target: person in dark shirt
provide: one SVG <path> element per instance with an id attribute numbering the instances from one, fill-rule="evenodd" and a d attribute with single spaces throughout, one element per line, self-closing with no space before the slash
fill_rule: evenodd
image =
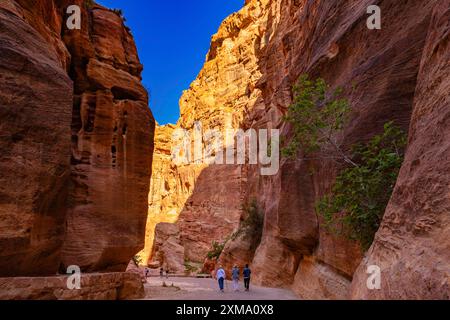
<path id="1" fill-rule="evenodd" d="M 250 269 L 248 264 L 247 263 L 243 271 L 244 284 L 246 292 L 247 291 L 249 291 L 250 285 L 251 273 L 251 269 Z"/>

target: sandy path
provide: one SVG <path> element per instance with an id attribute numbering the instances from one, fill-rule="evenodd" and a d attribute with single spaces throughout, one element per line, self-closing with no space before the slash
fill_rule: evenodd
<path id="1" fill-rule="evenodd" d="M 299 298 L 290 290 L 255 286 L 251 285 L 250 292 L 243 291 L 243 282 L 240 283 L 240 292 L 233 292 L 231 282 L 227 281 L 225 289 L 225 294 L 219 291 L 217 282 L 213 279 L 181 278 L 175 278 L 164 279 L 153 277 L 148 279 L 145 285 L 146 295 L 146 300 L 295 300 Z M 163 288 L 163 281 L 168 286 Z"/>

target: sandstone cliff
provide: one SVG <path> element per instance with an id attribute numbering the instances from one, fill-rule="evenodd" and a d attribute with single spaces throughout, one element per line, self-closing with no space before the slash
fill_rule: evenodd
<path id="1" fill-rule="evenodd" d="M 291 101 L 291 87 L 301 73 L 322 77 L 333 87 L 342 86 L 352 106 L 351 122 L 345 129 L 342 142 L 345 147 L 368 139 L 382 131 L 384 122 L 392 121 L 410 132 L 408 151 L 397 186 L 374 244 L 365 257 L 357 243 L 329 234 L 314 210 L 315 202 L 329 190 L 339 169 L 333 162 L 319 161 L 307 164 L 299 160 L 283 159 L 279 173 L 271 177 L 262 177 L 257 166 L 176 165 L 155 161 L 154 168 L 161 168 L 163 180 L 152 180 L 153 194 L 159 199 L 150 206 L 150 214 L 166 222 L 176 222 L 180 231 L 180 241 L 185 250 L 185 259 L 199 261 L 204 258 L 212 240 L 222 241 L 237 229 L 245 214 L 240 207 L 244 203 L 256 198 L 265 215 L 263 237 L 256 251 L 241 237 L 230 240 L 221 256 L 221 261 L 228 268 L 234 263 L 243 264 L 251 261 L 255 282 L 266 285 L 291 287 L 303 299 L 377 298 L 449 298 L 448 218 L 449 209 L 447 169 L 449 151 L 447 147 L 449 74 L 448 67 L 448 15 L 449 1 L 401 1 L 249 0 L 241 11 L 226 19 L 212 41 L 205 65 L 197 78 L 180 99 L 181 117 L 175 127 L 193 130 L 195 121 L 201 121 L 204 127 L 279 128 L 285 138 L 289 139 L 291 128 L 281 119 Z M 369 291 L 366 287 L 366 268 L 369 263 L 382 268 L 382 291 Z M 367 7 L 376 3 L 382 8 L 382 30 L 369 30 L 366 25 Z M 176 186 L 174 191 L 160 188 L 164 186 Z M 158 222 L 157 218 L 151 221 L 152 228 Z"/>
<path id="2" fill-rule="evenodd" d="M 345 131 L 344 145 L 367 139 L 382 130 L 382 123 L 392 120 L 406 129 L 410 126 L 411 111 L 416 111 L 417 99 L 427 90 L 426 104 L 431 103 L 437 110 L 449 107 L 439 91 L 435 93 L 422 88 L 422 84 L 417 78 L 423 57 L 427 57 L 427 40 L 445 44 L 448 40 L 448 33 L 435 31 L 439 28 L 433 21 L 432 12 L 438 9 L 439 1 L 426 2 L 414 1 L 403 4 L 396 1 L 384 1 L 379 3 L 383 16 L 383 29 L 375 32 L 366 28 L 366 7 L 373 2 L 359 1 L 353 4 L 343 4 L 338 1 L 307 1 L 301 3 L 294 14 L 285 9 L 280 11 L 279 38 L 274 38 L 268 51 L 270 55 L 265 57 L 265 74 L 275 74 L 267 77 L 263 83 L 264 106 L 282 105 L 289 85 L 302 72 L 325 78 L 332 86 L 342 86 L 348 90 L 353 112 L 352 121 Z M 253 262 L 258 282 L 270 284 L 287 285 L 293 281 L 292 287 L 302 298 L 350 298 L 350 284 L 361 257 L 358 246 L 343 239 L 337 239 L 326 232 L 314 212 L 314 202 L 329 188 L 337 169 L 331 164 L 322 162 L 315 164 L 314 176 L 310 176 L 302 163 L 284 161 L 279 174 L 259 197 L 262 201 L 266 211 L 266 225 L 262 242 L 256 253 Z M 393 255 L 379 251 L 380 256 L 389 255 L 392 263 L 399 266 L 408 265 L 418 258 L 422 262 L 416 266 L 422 272 L 409 281 L 404 275 L 397 275 L 395 267 L 388 266 L 383 258 L 370 260 L 371 264 L 380 266 L 383 270 L 382 285 L 385 293 L 384 298 L 414 298 L 413 288 L 421 285 L 417 279 L 425 276 L 423 281 L 431 284 L 419 295 L 429 298 L 448 298 L 448 271 L 433 271 L 435 262 L 448 270 L 449 258 L 442 250 L 441 255 L 433 254 L 437 248 L 426 249 L 434 257 L 431 259 L 414 257 L 413 253 Z M 431 211 L 426 214 L 426 220 L 449 210 L 433 204 L 435 200 L 428 198 L 425 202 Z M 410 232 L 403 240 L 423 249 L 428 246 L 423 237 Z M 448 247 L 448 241 L 443 240 L 448 226 L 444 219 L 441 224 L 436 225 L 435 237 L 442 239 L 442 247 Z M 448 71 L 441 67 L 440 76 L 436 83 L 444 88 L 449 86 Z M 413 209 L 408 206 L 408 200 L 405 194 L 396 200 L 408 208 L 406 212 L 410 215 Z M 404 247 L 398 240 L 392 240 L 390 248 Z M 448 191 L 448 184 L 429 179 L 430 183 L 435 186 L 445 185 Z M 362 266 L 358 274 L 367 281 L 366 269 Z M 414 133 L 415 115 L 411 124 L 410 144 Z M 416 200 L 421 191 L 417 189 L 409 194 Z M 396 235 L 402 232 L 392 225 L 388 229 Z M 390 276 L 397 278 L 395 290 L 390 284 Z M 366 281 L 360 281 L 356 286 L 366 289 Z M 371 290 L 367 297 L 376 297 L 377 293 Z M 289 128 L 283 125 L 282 130 L 289 135 Z M 442 199 L 441 195 L 434 193 L 433 199 Z M 409 145 L 408 154 L 415 147 Z M 284 75 L 276 70 L 287 70 Z M 446 131 L 447 127 L 443 124 L 441 130 Z M 390 217 L 388 207 L 387 222 Z"/>
<path id="3" fill-rule="evenodd" d="M 217 129 L 223 132 L 227 128 L 240 128 L 245 115 L 253 105 L 259 94 L 255 87 L 260 75 L 258 71 L 258 57 L 257 53 L 260 49 L 265 24 L 268 14 L 262 9 L 266 6 L 254 1 L 239 12 L 231 16 L 224 21 L 217 34 L 213 36 L 211 47 L 204 66 L 197 78 L 183 94 L 180 100 L 181 118 L 174 127 L 157 127 L 155 158 L 153 165 L 154 174 L 151 183 L 149 211 L 146 246 L 142 254 L 146 262 L 152 251 L 154 228 L 158 222 L 176 222 L 179 227 L 181 241 L 185 249 L 185 260 L 193 262 L 203 262 L 213 241 L 222 242 L 237 229 L 242 212 L 241 208 L 245 192 L 245 168 L 238 165 L 221 166 L 190 163 L 182 165 L 175 165 L 170 158 L 172 146 L 172 135 L 174 130 L 183 129 L 193 134 L 195 121 L 201 123 L 203 132 L 209 129 Z M 209 142 L 202 140 L 202 149 Z"/>
<path id="4" fill-rule="evenodd" d="M 140 74 L 142 69 L 131 33 L 124 27 L 122 19 L 119 15 L 98 5 L 86 12 L 85 26 L 78 30 L 64 32 L 63 38 L 72 55 L 70 74 L 74 81 L 74 99 L 72 125 L 72 155 L 71 168 L 72 186 L 69 192 L 69 205 L 66 238 L 62 253 L 62 260 L 64 265 L 78 264 L 88 271 L 105 270 L 116 271 L 125 270 L 130 258 L 142 248 L 144 238 L 148 188 L 152 157 L 153 119 L 148 107 L 148 94 L 140 82 Z"/>
<path id="5" fill-rule="evenodd" d="M 420 299 L 450 299 L 450 246 L 449 242 L 450 222 L 449 165 L 450 143 L 449 139 L 450 127 L 450 62 L 450 46 L 449 41 L 450 19 L 450 3 L 446 1 L 439 1 L 434 8 L 428 30 L 428 34 L 421 59 L 411 121 L 408 151 L 393 196 L 385 214 L 384 220 L 373 245 L 354 277 L 351 294 L 354 299 L 400 299 L 406 297 Z M 378 264 L 382 269 L 383 286 L 378 291 L 369 291 L 365 285 L 365 269 L 371 264 Z"/>
<path id="6" fill-rule="evenodd" d="M 50 25 L 45 26 L 44 19 L 49 16 L 37 14 L 33 19 L 33 12 L 27 10 L 14 1 L 1 1 L 0 6 L 0 87 L 0 109 L 1 129 L 0 144 L 2 152 L 0 162 L 0 275 L 54 274 L 59 266 L 60 256 L 59 252 L 64 239 L 65 208 L 64 203 L 70 176 L 70 128 L 72 116 L 72 83 L 65 69 L 67 51 L 60 55 L 57 49 L 63 47 L 62 41 L 56 36 L 53 43 L 47 41 L 52 34 L 57 35 L 56 29 L 61 28 L 62 19 L 48 19 Z M 48 11 L 43 6 L 42 11 Z"/>
<path id="7" fill-rule="evenodd" d="M 2 130 L 0 144 L 3 151 L 0 160 L 0 276 L 52 275 L 70 265 L 79 265 L 83 271 L 124 271 L 131 258 L 143 247 L 147 209 L 148 183 L 151 173 L 154 121 L 148 106 L 148 96 L 140 81 L 141 66 L 132 36 L 117 13 L 82 0 L 64 1 L 45 0 L 41 1 L 8 0 L 0 2 L 0 118 Z M 66 26 L 66 8 L 73 4 L 81 6 L 81 30 L 69 30 Z"/>

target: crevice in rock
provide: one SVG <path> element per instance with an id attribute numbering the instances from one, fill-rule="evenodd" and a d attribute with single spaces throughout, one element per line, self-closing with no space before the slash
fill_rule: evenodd
<path id="1" fill-rule="evenodd" d="M 133 92 L 132 92 L 126 89 L 114 86 L 114 87 L 111 88 L 111 91 L 114 97 L 114 100 L 129 100 L 138 101 L 140 97 Z"/>

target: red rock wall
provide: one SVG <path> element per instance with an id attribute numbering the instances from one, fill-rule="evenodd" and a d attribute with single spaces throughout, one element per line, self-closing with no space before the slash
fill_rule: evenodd
<path id="1" fill-rule="evenodd" d="M 70 176 L 70 127 L 72 115 L 72 83 L 54 47 L 39 30 L 48 30 L 40 18 L 36 20 L 36 27 L 27 20 L 32 15 L 13 1 L 0 3 L 0 147 L 2 151 L 0 158 L 0 274 L 5 276 L 20 275 L 53 274 L 57 271 L 59 264 L 59 251 L 64 239 L 65 227 L 65 199 Z"/>
<path id="2" fill-rule="evenodd" d="M 154 120 L 148 107 L 148 96 L 140 81 L 141 66 L 132 36 L 117 14 L 97 5 L 88 9 L 82 1 L 43 1 L 7 0 L 0 3 L 1 26 L 0 33 L 0 122 L 2 129 L 0 144 L 3 151 L 0 157 L 0 276 L 50 275 L 70 264 L 80 265 L 84 271 L 124 271 L 130 259 L 143 247 L 148 193 L 153 147 Z M 69 4 L 78 4 L 82 9 L 82 30 L 66 30 L 64 11 Z"/>
<path id="3" fill-rule="evenodd" d="M 411 113 L 414 108 L 407 159 L 398 183 L 407 185 L 395 193 L 376 243 L 368 258 L 371 264 L 380 264 L 384 272 L 384 290 L 369 293 L 366 287 L 365 261 L 360 267 L 351 290 L 353 276 L 362 258 L 362 254 L 357 244 L 332 236 L 325 231 L 315 214 L 313 205 L 330 186 L 338 169 L 332 164 L 321 161 L 312 165 L 315 173 L 311 176 L 307 167 L 297 161 L 283 161 L 279 175 L 259 188 L 265 181 L 253 173 L 249 178 L 251 188 L 266 211 L 264 236 L 253 260 L 255 279 L 259 284 L 289 286 L 303 298 L 327 299 L 376 297 L 381 298 L 448 298 L 448 272 L 449 258 L 444 248 L 448 248 L 446 237 L 448 209 L 448 182 L 441 175 L 445 168 L 448 151 L 445 147 L 446 117 L 444 110 L 448 107 L 448 25 L 444 15 L 432 17 L 432 11 L 441 12 L 448 8 L 448 2 L 396 1 L 380 1 L 383 22 L 382 31 L 373 31 L 366 29 L 366 7 L 374 1 L 343 2 L 339 1 L 302 1 L 297 8 L 293 2 L 287 1 L 281 7 L 279 23 L 274 29 L 274 35 L 262 62 L 262 73 L 266 75 L 259 84 L 264 96 L 265 113 L 255 113 L 254 118 L 273 120 L 274 109 L 285 110 L 289 103 L 289 88 L 301 72 L 323 77 L 332 86 L 343 86 L 349 96 L 353 111 L 352 121 L 345 131 L 342 143 L 349 145 L 369 138 L 382 130 L 383 123 L 393 120 L 407 130 L 410 125 Z M 420 137 L 427 137 L 425 128 L 434 128 L 432 137 L 442 141 L 433 149 L 428 138 L 422 138 L 420 147 L 413 153 L 417 124 L 420 124 Z M 409 169 L 409 163 L 425 163 L 424 169 Z M 423 194 L 419 185 L 423 182 L 430 193 Z M 281 125 L 284 134 L 289 136 L 289 126 Z M 420 159 L 422 154 L 429 154 L 429 161 Z M 410 232 L 401 230 L 410 225 Z M 410 202 L 420 200 L 421 206 Z M 418 175 L 411 181 L 411 174 Z M 429 58 L 435 52 L 434 61 Z"/>
<path id="4" fill-rule="evenodd" d="M 143 283 L 140 275 L 135 273 L 128 272 L 124 273 L 98 273 L 82 275 L 80 283 L 81 290 L 69 290 L 67 287 L 68 276 L 40 277 L 32 277 L 30 278 L 22 277 L 0 278 L 0 300 L 131 300 L 144 298 L 145 294 Z"/>
<path id="5" fill-rule="evenodd" d="M 181 117 L 177 126 L 191 130 L 193 121 L 207 119 L 209 127 L 223 127 L 226 121 L 219 116 L 232 110 L 234 127 L 249 128 L 279 128 L 287 139 L 291 134 L 291 129 L 282 119 L 291 101 L 291 87 L 301 73 L 308 73 L 313 77 L 322 77 L 334 88 L 341 85 L 349 98 L 353 113 L 341 141 L 344 147 L 366 140 L 381 132 L 386 122 L 393 121 L 406 130 L 411 129 L 410 141 L 414 142 L 415 122 L 421 124 L 421 117 L 429 113 L 443 118 L 426 122 L 437 127 L 435 136 L 442 139 L 447 131 L 444 112 L 447 102 L 448 72 L 445 68 L 447 32 L 445 18 L 432 18 L 433 10 L 444 13 L 449 1 L 404 1 L 274 0 L 247 1 L 242 10 L 226 19 L 212 41 L 204 68 L 180 101 Z M 222 220 L 235 228 L 245 213 L 238 211 L 236 206 L 255 198 L 266 215 L 262 241 L 256 251 L 242 236 L 228 242 L 219 261 L 229 270 L 234 263 L 241 265 L 252 262 L 254 281 L 264 285 L 290 287 L 304 299 L 336 299 L 371 296 L 363 290 L 364 263 L 358 268 L 364 256 L 358 244 L 330 234 L 325 230 L 314 208 L 315 202 L 329 190 L 340 167 L 326 160 L 305 162 L 283 159 L 278 174 L 272 177 L 261 177 L 258 166 L 241 167 L 236 175 L 231 168 L 207 167 L 189 186 L 189 199 L 179 197 L 179 187 L 163 192 L 164 202 L 171 204 L 151 207 L 153 227 L 158 216 L 174 211 L 181 233 L 181 242 L 185 248 L 185 257 L 198 259 L 205 255 L 211 236 L 224 239 Z M 448 225 L 444 215 L 449 211 L 445 203 L 448 181 L 442 176 L 448 152 L 444 146 L 431 171 L 417 171 L 420 177 L 429 176 L 425 181 L 430 190 L 436 190 L 421 201 L 430 214 L 420 220 L 420 229 L 435 228 L 428 241 L 419 233 L 402 233 L 389 219 L 399 215 L 387 214 L 384 228 L 390 231 L 379 231 L 393 241 L 378 236 L 369 258 L 388 254 L 380 247 L 388 241 L 393 258 L 379 258 L 385 271 L 418 270 L 409 289 L 399 276 L 390 276 L 388 284 L 396 293 L 395 297 L 412 298 L 415 286 L 431 282 L 433 289 L 427 294 L 417 289 L 423 297 L 442 297 L 445 290 L 445 269 L 450 263 L 443 250 L 449 246 L 445 238 Z M 416 269 L 403 267 L 417 261 L 411 257 L 419 248 L 426 251 L 427 246 L 424 242 L 438 239 L 442 244 Z M 408 208 L 403 215 L 402 227 L 412 223 L 414 219 L 405 216 L 411 213 L 408 197 L 420 197 L 420 187 L 416 186 L 393 200 Z M 368 5 L 380 5 L 382 14 L 382 30 L 369 30 L 366 25 Z M 165 180 L 157 184 L 171 186 L 173 181 L 184 181 L 183 175 L 169 167 L 158 166 Z M 418 152 L 411 155 L 413 163 L 421 162 Z M 407 241 L 413 247 L 400 252 L 397 246 L 404 248 Z M 425 60 L 434 51 L 439 59 Z M 398 263 L 397 267 L 383 265 L 387 261 Z M 432 70 L 435 64 L 442 65 L 439 70 Z M 423 282 L 418 281 L 419 275 L 425 276 Z M 357 276 L 351 289 L 354 272 Z M 390 296 L 382 291 L 378 296 Z M 423 153 L 425 146 L 428 140 L 423 140 Z"/>
<path id="6" fill-rule="evenodd" d="M 148 107 L 148 94 L 140 82 L 140 74 L 142 69 L 131 33 L 124 27 L 122 19 L 115 13 L 99 6 L 95 6 L 90 10 L 84 12 L 84 24 L 80 30 L 65 31 L 63 37 L 72 56 L 70 74 L 75 83 L 72 128 L 71 186 L 69 192 L 69 204 L 66 239 L 62 253 L 62 262 L 64 266 L 77 264 L 87 271 L 107 270 L 112 271 L 124 271 L 130 259 L 144 246 L 145 223 L 147 214 L 147 202 L 153 147 L 154 120 Z"/>
<path id="7" fill-rule="evenodd" d="M 259 2 L 254 1 L 239 12 L 232 15 L 224 20 L 218 31 L 212 38 L 212 44 L 204 65 L 197 78 L 180 98 L 180 118 L 175 126 L 157 127 L 158 136 L 153 169 L 160 174 L 152 178 L 149 211 L 147 241 L 142 257 L 147 261 L 149 256 L 151 261 L 152 246 L 155 226 L 158 222 L 176 223 L 180 231 L 180 239 L 184 249 L 185 259 L 191 262 L 202 263 L 211 249 L 213 241 L 222 242 L 230 236 L 238 227 L 242 212 L 241 208 L 245 191 L 245 173 L 241 165 L 214 165 L 189 163 L 180 165 L 175 164 L 170 158 L 173 130 L 182 129 L 192 134 L 194 123 L 200 122 L 204 133 L 209 129 L 215 129 L 224 133 L 225 129 L 239 128 L 244 117 L 259 95 L 258 90 L 253 90 L 260 75 L 258 68 L 258 51 L 261 45 L 261 35 L 265 30 L 265 22 L 269 12 L 266 8 L 268 1 Z M 203 140 L 202 147 L 208 146 L 207 142 Z M 184 265 L 182 259 L 175 265 Z"/>
<path id="8" fill-rule="evenodd" d="M 262 61 L 264 77 L 260 84 L 264 99 L 265 113 L 254 115 L 263 119 L 272 119 L 273 109 L 286 110 L 290 100 L 290 87 L 300 73 L 307 73 L 314 77 L 321 76 L 333 87 L 340 86 L 344 87 L 351 104 L 353 112 L 351 124 L 344 130 L 343 146 L 367 139 L 381 131 L 384 123 L 393 120 L 404 128 L 408 128 L 416 87 L 416 80 L 434 2 L 429 2 L 425 7 L 421 1 L 410 1 L 406 4 L 395 1 L 380 1 L 383 18 L 383 30 L 369 30 L 366 26 L 366 9 L 370 1 L 347 2 L 335 1 L 302 1 L 298 7 L 286 0 L 286 5 L 281 7 L 279 23 L 274 27 L 274 36 Z M 279 174 L 263 187 L 255 189 L 266 212 L 266 224 L 262 242 L 253 261 L 256 281 L 265 284 L 290 285 L 302 298 L 347 298 L 353 274 L 362 258 L 358 245 L 328 234 L 317 217 L 313 205 L 330 187 L 338 169 L 334 164 L 323 161 L 313 163 L 314 175 L 307 174 L 311 169 L 302 163 L 283 160 Z M 289 137 L 289 126 L 280 123 L 283 133 Z M 261 185 L 260 178 L 255 175 L 253 184 Z"/>
<path id="9" fill-rule="evenodd" d="M 371 295 L 365 291 L 365 262 L 358 268 L 364 256 L 358 244 L 327 233 L 313 206 L 331 187 L 340 168 L 330 161 L 316 161 L 306 164 L 298 160 L 282 160 L 280 172 L 272 177 L 260 177 L 259 167 L 249 166 L 241 170 L 237 177 L 241 184 L 238 196 L 230 197 L 233 192 L 215 197 L 209 193 L 217 180 L 225 186 L 232 170 L 208 167 L 196 182 L 190 198 L 202 204 L 186 216 L 189 223 L 183 226 L 183 214 L 178 218 L 182 233 L 181 242 L 189 252 L 205 253 L 205 248 L 196 251 L 189 243 L 206 245 L 204 239 L 211 240 L 202 230 L 220 229 L 219 218 L 238 219 L 237 215 L 231 216 L 221 213 L 222 199 L 243 202 L 256 198 L 266 217 L 261 243 L 255 252 L 244 239 L 230 240 L 220 260 L 229 269 L 235 262 L 241 265 L 252 261 L 254 281 L 262 285 L 291 287 L 303 299 L 337 299 L 356 297 L 388 297 L 411 298 L 418 296 L 432 298 L 446 297 L 449 259 L 444 250 L 448 247 L 448 184 L 445 173 L 448 155 L 445 140 L 448 100 L 448 26 L 446 17 L 449 1 L 392 0 L 376 1 L 300 0 L 260 1 L 247 1 L 243 10 L 227 19 L 214 37 L 204 68 L 180 102 L 182 114 L 178 125 L 190 129 L 194 120 L 206 118 L 212 121 L 209 127 L 225 125 L 223 119 L 212 120 L 219 112 L 233 110 L 233 125 L 245 128 L 279 128 L 285 138 L 289 138 L 291 129 L 282 119 L 291 101 L 291 87 L 301 73 L 307 73 L 313 77 L 323 77 L 332 87 L 343 86 L 353 111 L 350 124 L 345 128 L 341 141 L 345 147 L 368 139 L 381 132 L 386 122 L 393 121 L 407 131 L 411 129 L 407 158 L 383 226 L 368 256 L 370 262 L 378 259 L 385 273 L 392 272 L 386 279 L 384 291 Z M 379 4 L 382 14 L 382 30 L 369 30 L 366 25 L 368 5 Z M 234 88 L 235 79 L 247 79 L 245 98 Z M 219 219 L 208 221 L 201 208 L 216 214 Z M 177 211 L 191 211 L 189 199 Z M 397 272 L 417 271 L 412 275 L 401 279 Z M 423 184 L 427 192 L 421 191 L 419 184 Z M 441 244 L 431 248 L 434 241 Z"/>
<path id="10" fill-rule="evenodd" d="M 450 246 L 449 242 L 450 226 L 450 178 L 448 174 L 450 170 L 450 51 L 450 1 L 439 1 L 435 6 L 429 27 L 427 39 L 421 60 L 410 128 L 409 144 L 406 156 L 393 195 L 374 243 L 356 273 L 352 285 L 351 297 L 358 299 L 401 299 L 405 297 L 415 299 L 450 299 Z M 378 265 L 382 270 L 380 290 L 368 290 L 366 284 L 367 277 L 365 273 L 369 265 Z"/>

